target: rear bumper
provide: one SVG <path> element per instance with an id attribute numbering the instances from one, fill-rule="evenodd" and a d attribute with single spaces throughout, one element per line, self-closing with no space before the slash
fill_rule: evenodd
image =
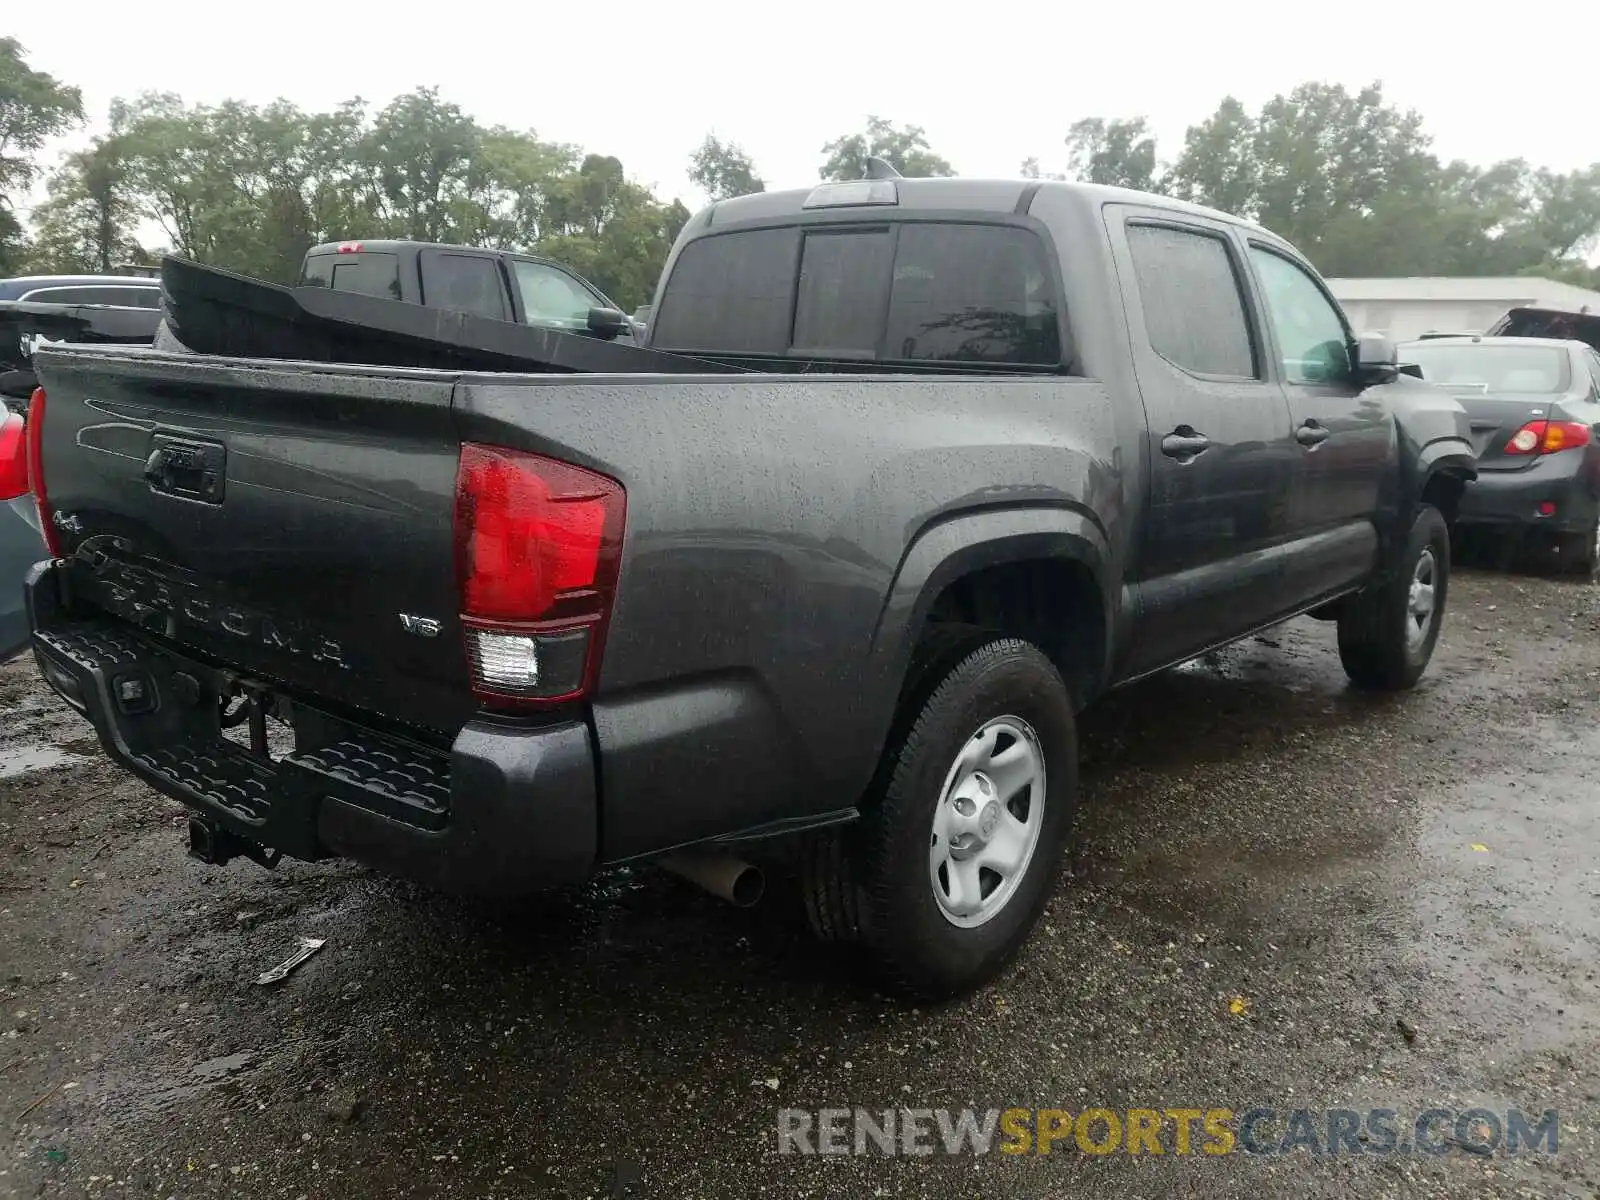
<path id="1" fill-rule="evenodd" d="M 1567 452 L 1542 457 L 1526 469 L 1514 472 L 1482 470 L 1466 489 L 1459 508 L 1458 524 L 1473 526 L 1524 526 L 1544 528 L 1556 532 L 1581 532 L 1593 529 L 1600 514 L 1600 478 L 1596 478 L 1600 464 L 1587 453 Z M 1556 507 L 1551 516 L 1540 516 L 1539 507 L 1548 502 Z"/>
<path id="2" fill-rule="evenodd" d="M 295 700 L 274 695 L 261 683 L 192 659 L 109 618 L 74 616 L 63 609 L 54 564 L 41 563 L 29 574 L 26 590 L 35 659 L 45 680 L 94 725 L 106 754 L 133 774 L 236 836 L 302 859 L 341 855 L 454 892 L 505 895 L 534 892 L 581 880 L 593 871 L 597 854 L 597 790 L 592 738 L 586 724 L 574 721 L 534 728 L 474 719 L 460 731 L 448 753 L 364 727 Z M 294 726 L 294 748 L 275 760 L 223 735 L 218 700 L 239 685 Z"/>

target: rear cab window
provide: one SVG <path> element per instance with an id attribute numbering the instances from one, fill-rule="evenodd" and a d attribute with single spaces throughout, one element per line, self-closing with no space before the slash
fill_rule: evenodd
<path id="1" fill-rule="evenodd" d="M 1053 371 L 1062 367 L 1059 302 L 1049 252 L 1038 234 L 1023 225 L 949 219 L 864 219 L 712 233 L 687 244 L 678 255 L 652 319 L 652 344 L 658 348 L 699 354 L 906 364 L 960 363 Z"/>
<path id="2" fill-rule="evenodd" d="M 394 300 L 402 299 L 398 256 L 392 253 L 378 251 L 309 254 L 302 269 L 301 286 L 312 286 Z"/>

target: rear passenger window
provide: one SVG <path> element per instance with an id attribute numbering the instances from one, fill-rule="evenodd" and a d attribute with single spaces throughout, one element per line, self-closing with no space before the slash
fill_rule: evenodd
<path id="1" fill-rule="evenodd" d="M 1172 364 L 1194 374 L 1253 379 L 1258 373 L 1238 276 L 1225 242 L 1218 236 L 1196 230 L 1132 223 L 1126 228 L 1150 347 Z"/>
<path id="2" fill-rule="evenodd" d="M 439 253 L 428 262 L 427 303 L 433 306 L 498 320 L 506 320 L 507 314 L 499 266 L 495 259 L 474 255 Z"/>

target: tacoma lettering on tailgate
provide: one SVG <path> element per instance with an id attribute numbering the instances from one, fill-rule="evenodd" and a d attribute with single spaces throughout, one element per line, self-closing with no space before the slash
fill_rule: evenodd
<path id="1" fill-rule="evenodd" d="M 78 584 L 104 609 L 145 629 L 160 632 L 181 640 L 184 627 L 209 631 L 285 653 L 348 670 L 340 641 L 293 621 L 211 595 L 201 585 L 107 556 L 79 554 L 74 562 L 84 569 Z"/>

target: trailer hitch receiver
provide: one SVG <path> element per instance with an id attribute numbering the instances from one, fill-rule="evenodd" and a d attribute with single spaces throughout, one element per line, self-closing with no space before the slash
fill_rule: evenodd
<path id="1" fill-rule="evenodd" d="M 188 855 L 208 865 L 224 865 L 236 857 L 245 857 L 269 870 L 275 868 L 281 858 L 281 852 L 269 849 L 232 833 L 211 820 L 201 816 L 190 816 L 188 823 L 189 844 Z"/>

